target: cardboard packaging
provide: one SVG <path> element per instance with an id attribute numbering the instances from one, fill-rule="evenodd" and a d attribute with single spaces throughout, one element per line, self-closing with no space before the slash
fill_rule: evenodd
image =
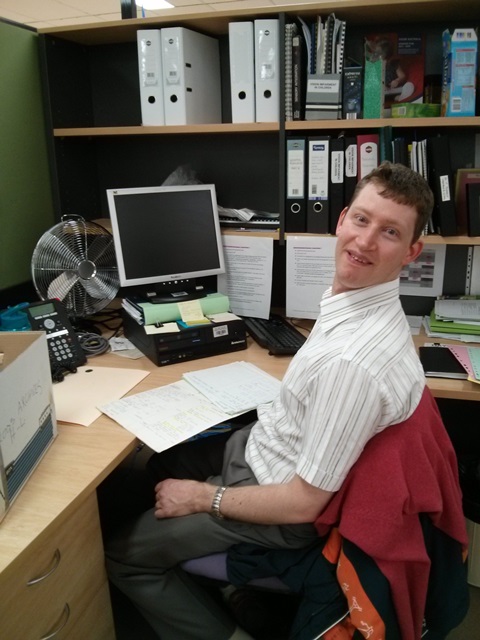
<path id="1" fill-rule="evenodd" d="M 447 29 L 443 33 L 442 39 L 443 47 L 443 63 L 441 109 L 441 116 L 475 116 L 475 108 L 476 78 L 478 41 L 475 29 L 470 28 L 464 29 L 455 29 L 452 35 Z"/>
<path id="2" fill-rule="evenodd" d="M 423 103 L 425 54 L 424 39 L 422 35 L 417 33 L 399 34 L 395 32 L 377 33 L 368 35 L 365 40 L 365 78 L 364 101 L 364 117 L 390 117 L 393 105 L 400 103 Z M 366 115 L 370 112 L 374 115 Z"/>
<path id="3" fill-rule="evenodd" d="M 0 332 L 0 521 L 57 435 L 57 427 L 53 396 L 51 374 L 46 336 L 44 332 L 17 331 L 19 332 Z"/>

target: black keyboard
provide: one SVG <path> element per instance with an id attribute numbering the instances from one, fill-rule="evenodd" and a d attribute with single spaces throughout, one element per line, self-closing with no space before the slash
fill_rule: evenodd
<path id="1" fill-rule="evenodd" d="M 221 227 L 238 228 L 245 229 L 249 228 L 266 229 L 271 229 L 275 230 L 279 228 L 280 225 L 279 218 L 268 218 L 254 217 L 247 221 L 241 221 L 235 218 L 229 218 L 220 216 L 219 219 Z"/>
<path id="2" fill-rule="evenodd" d="M 248 332 L 255 341 L 263 347 L 269 350 L 269 353 L 273 355 L 294 355 L 306 341 L 306 337 L 290 324 L 281 315 L 272 314 L 269 319 L 263 319 L 243 317 Z"/>

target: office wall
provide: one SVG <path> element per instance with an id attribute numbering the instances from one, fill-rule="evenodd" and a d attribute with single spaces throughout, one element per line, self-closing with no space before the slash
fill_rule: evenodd
<path id="1" fill-rule="evenodd" d="M 54 224 L 54 218 L 47 155 L 46 136 L 42 102 L 37 33 L 16 24 L 0 21 L 0 291 L 31 280 L 30 271 L 31 256 L 36 243 L 43 232 Z"/>

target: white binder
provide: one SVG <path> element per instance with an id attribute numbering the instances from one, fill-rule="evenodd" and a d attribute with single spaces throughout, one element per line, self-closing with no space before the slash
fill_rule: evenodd
<path id="1" fill-rule="evenodd" d="M 218 40 L 182 27 L 172 27 L 161 29 L 163 78 L 165 121 L 165 125 L 179 125 L 203 123 L 221 123 L 221 93 L 219 47 Z"/>
<path id="2" fill-rule="evenodd" d="M 280 103 L 279 91 L 280 87 L 279 42 L 279 19 L 267 19 L 263 20 L 255 20 L 254 26 L 255 32 L 255 96 L 256 122 L 278 122 L 280 113 L 279 107 Z"/>
<path id="3" fill-rule="evenodd" d="M 161 33 L 159 29 L 153 29 L 151 30 L 141 30 L 137 31 L 137 39 L 139 74 L 140 86 L 140 96 L 142 120 L 143 125 L 165 125 L 162 69 L 161 52 Z"/>
<path id="4" fill-rule="evenodd" d="M 255 122 L 255 74 L 254 51 L 254 26 L 252 21 L 247 22 L 235 22 L 229 23 L 229 46 L 232 119 L 232 123 Z"/>

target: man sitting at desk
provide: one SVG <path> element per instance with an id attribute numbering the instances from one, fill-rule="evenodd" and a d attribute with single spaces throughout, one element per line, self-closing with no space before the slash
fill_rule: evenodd
<path id="1" fill-rule="evenodd" d="M 386 427 L 404 421 L 414 413 L 424 391 L 425 379 L 399 299 L 399 275 L 404 265 L 414 260 L 422 250 L 421 234 L 433 209 L 433 194 L 422 176 L 401 165 L 384 163 L 359 182 L 349 206 L 342 211 L 337 228 L 336 267 L 333 285 L 322 297 L 318 319 L 307 342 L 293 358 L 283 380 L 279 397 L 271 404 L 259 406 L 257 422 L 235 432 L 221 451 L 212 445 L 212 456 L 199 459 L 194 447 L 186 443 L 150 460 L 163 479 L 155 486 L 155 507 L 124 529 L 107 546 L 107 565 L 111 581 L 133 601 L 161 640 L 220 640 L 250 638 L 178 565 L 187 559 L 222 551 L 241 541 L 277 548 L 298 548 L 308 546 L 318 535 L 313 523 L 342 483 L 368 441 Z"/>

